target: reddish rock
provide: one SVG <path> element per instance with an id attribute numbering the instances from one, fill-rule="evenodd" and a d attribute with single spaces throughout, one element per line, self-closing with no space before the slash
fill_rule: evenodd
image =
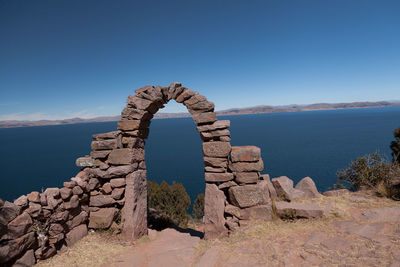
<path id="1" fill-rule="evenodd" d="M 199 132 L 212 131 L 226 129 L 230 127 L 230 120 L 218 120 L 211 124 L 209 124 L 197 126 L 197 129 Z"/>
<path id="2" fill-rule="evenodd" d="M 235 181 L 241 184 L 248 184 L 257 183 L 258 179 L 259 181 L 259 176 L 258 172 L 238 172 L 240 173 L 235 173 Z"/>
<path id="3" fill-rule="evenodd" d="M 122 210 L 123 234 L 129 240 L 135 240 L 147 234 L 147 193 L 146 170 L 139 170 L 130 174 L 126 177 L 125 198 L 126 199 L 124 208 Z"/>
<path id="4" fill-rule="evenodd" d="M 119 177 L 124 176 L 132 172 L 138 166 L 137 163 L 136 164 L 119 166 L 115 167 L 110 167 L 107 171 L 105 177 L 101 177 L 104 178 L 108 178 Z"/>
<path id="5" fill-rule="evenodd" d="M 109 140 L 93 141 L 91 144 L 91 149 L 94 150 L 111 150 L 117 148 L 117 141 L 116 139 L 113 139 Z"/>
<path id="6" fill-rule="evenodd" d="M 40 204 L 31 202 L 30 204 L 29 202 L 29 206 L 25 211 L 30 214 L 29 215 L 35 218 L 39 215 L 42 209 L 42 206 Z"/>
<path id="7" fill-rule="evenodd" d="M 31 218 L 27 212 L 23 212 L 22 214 L 18 216 L 8 224 L 8 230 L 7 235 L 12 239 L 14 239 L 19 237 L 27 233 L 33 223 Z"/>
<path id="8" fill-rule="evenodd" d="M 109 195 L 98 195 L 94 196 L 91 196 L 90 199 L 90 206 L 99 207 L 103 207 L 110 206 L 115 203 L 115 200 Z"/>
<path id="9" fill-rule="evenodd" d="M 184 100 L 184 105 L 189 108 L 191 106 L 197 103 L 207 101 L 206 97 L 202 95 L 198 94 L 194 94 L 194 95 L 185 101 Z"/>
<path id="10" fill-rule="evenodd" d="M 177 101 L 175 102 L 181 103 L 188 99 L 197 93 L 198 92 L 195 92 L 189 89 L 185 88 L 179 96 L 175 99 Z"/>
<path id="11" fill-rule="evenodd" d="M 3 222 L 6 224 L 8 223 L 19 215 L 21 210 L 21 207 L 18 206 L 13 203 L 6 201 L 5 201 L 3 205 L 0 209 L 0 223 Z"/>
<path id="12" fill-rule="evenodd" d="M 49 258 L 53 256 L 57 253 L 57 250 L 54 245 L 50 245 L 50 246 L 41 247 L 35 251 L 35 257 L 39 260 L 43 260 Z"/>
<path id="13" fill-rule="evenodd" d="M 32 192 L 27 195 L 27 199 L 31 202 L 40 203 L 40 193 L 36 191 Z"/>
<path id="14" fill-rule="evenodd" d="M 273 218 L 273 213 L 271 205 L 259 205 L 261 206 L 256 206 L 244 209 L 244 213 L 248 214 L 250 220 L 256 220 L 271 221 Z"/>
<path id="15" fill-rule="evenodd" d="M 202 140 L 207 140 L 214 139 L 218 137 L 226 136 L 230 136 L 230 131 L 227 129 L 223 129 L 225 130 L 218 130 L 207 132 L 200 132 L 200 137 L 201 135 Z"/>
<path id="16" fill-rule="evenodd" d="M 115 165 L 126 165 L 131 164 L 135 162 L 139 162 L 144 160 L 145 158 L 145 153 L 144 149 L 140 148 L 134 148 L 130 149 L 128 148 L 125 148 L 121 149 L 116 149 L 111 152 L 108 158 L 108 163 Z"/>
<path id="17" fill-rule="evenodd" d="M 238 207 L 228 204 L 227 206 L 226 204 L 224 211 L 225 213 L 233 216 L 239 219 L 248 219 L 248 214 L 242 209 L 241 209 Z"/>
<path id="18" fill-rule="evenodd" d="M 316 204 L 310 204 L 282 202 L 275 202 L 275 205 L 277 213 L 281 218 L 287 218 L 291 219 L 296 218 L 320 218 L 324 216 L 324 212 L 323 209 Z"/>
<path id="19" fill-rule="evenodd" d="M 122 144 L 123 144 L 128 148 L 144 148 L 145 144 L 145 142 L 142 138 L 130 137 L 123 137 L 122 140 Z"/>
<path id="20" fill-rule="evenodd" d="M 100 150 L 98 151 L 93 151 L 90 153 L 90 157 L 96 160 L 99 159 L 105 159 L 109 154 L 112 150 Z"/>
<path id="21" fill-rule="evenodd" d="M 49 228 L 48 233 L 51 236 L 55 236 L 59 234 L 64 232 L 65 229 L 64 228 L 61 224 L 56 223 L 52 223 L 54 224 L 51 224 Z"/>
<path id="22" fill-rule="evenodd" d="M 204 172 L 219 173 L 224 173 L 226 172 L 226 168 L 218 168 L 207 166 L 206 166 L 204 170 L 206 171 Z"/>
<path id="23" fill-rule="evenodd" d="M 135 108 L 139 110 L 148 110 L 151 106 L 153 103 L 152 101 L 145 99 L 140 98 L 136 96 L 133 96 L 129 95 L 127 101 L 128 104 Z"/>
<path id="24" fill-rule="evenodd" d="M 73 195 L 68 202 L 64 202 L 64 208 L 68 210 L 71 209 L 77 208 L 79 205 L 79 197 L 77 195 Z"/>
<path id="25" fill-rule="evenodd" d="M 88 217 L 88 213 L 85 211 L 81 211 L 80 213 L 71 220 L 66 223 L 69 229 L 72 229 L 78 226 L 87 222 Z"/>
<path id="26" fill-rule="evenodd" d="M 107 183 L 103 184 L 103 185 L 101 189 L 102 192 L 106 194 L 110 194 L 112 192 L 112 188 L 110 183 Z"/>
<path id="27" fill-rule="evenodd" d="M 233 146 L 232 149 L 231 154 L 231 158 L 230 158 L 232 162 L 256 162 L 260 160 L 261 158 L 261 149 L 255 146 Z"/>
<path id="28" fill-rule="evenodd" d="M 35 237 L 35 233 L 31 232 L 21 237 L 16 239 L 3 242 L 0 247 L 0 263 L 6 263 L 20 255 L 25 251 L 33 247 L 35 243 L 36 239 Z"/>
<path id="29" fill-rule="evenodd" d="M 70 188 L 64 187 L 60 189 L 60 194 L 62 199 L 64 200 L 69 198 L 72 194 L 72 190 Z"/>
<path id="30" fill-rule="evenodd" d="M 218 186 L 219 189 L 223 189 L 228 188 L 234 186 L 238 186 L 236 185 L 238 184 L 233 181 L 230 181 L 222 183 L 219 185 Z"/>
<path id="31" fill-rule="evenodd" d="M 26 250 L 25 254 L 14 263 L 13 267 L 28 267 L 32 266 L 36 263 L 35 254 L 34 256 L 34 251 L 35 250 L 31 249 L 27 251 Z"/>
<path id="32" fill-rule="evenodd" d="M 80 157 L 76 159 L 76 163 L 75 161 L 76 166 L 81 167 L 90 167 L 94 166 L 95 162 L 96 161 L 92 158 L 87 156 L 85 157 Z"/>
<path id="33" fill-rule="evenodd" d="M 43 193 L 41 193 L 40 196 L 40 204 L 43 206 L 47 206 L 47 198 L 45 194 Z"/>
<path id="34" fill-rule="evenodd" d="M 152 114 L 147 111 L 141 110 L 127 106 L 127 107 L 124 108 L 121 113 L 121 117 L 124 119 L 133 120 L 133 119 L 140 120 L 145 119 L 143 120 L 148 120 L 152 118 Z"/>
<path id="35" fill-rule="evenodd" d="M 149 128 L 141 128 L 141 129 L 133 131 L 126 131 L 125 130 L 124 135 L 128 136 L 144 138 L 144 139 L 148 137 L 149 133 Z"/>
<path id="36" fill-rule="evenodd" d="M 188 109 L 193 111 L 200 112 L 210 112 L 214 111 L 215 106 L 213 102 L 207 101 L 201 101 L 194 104 L 188 106 Z"/>
<path id="37" fill-rule="evenodd" d="M 257 185 L 241 185 L 243 186 L 239 186 L 231 187 L 229 189 L 229 196 L 231 203 L 238 207 L 243 208 L 259 205 L 262 205 L 268 203 L 269 201 L 268 195 L 265 195 L 265 193 L 261 186 Z"/>
<path id="38" fill-rule="evenodd" d="M 47 188 L 44 193 L 47 197 L 50 196 L 56 198 L 58 198 L 60 195 L 60 189 L 58 188 Z"/>
<path id="39" fill-rule="evenodd" d="M 23 195 L 21 196 L 14 201 L 14 204 L 21 207 L 26 207 L 28 204 L 28 200 L 27 196 Z"/>
<path id="40" fill-rule="evenodd" d="M 74 244 L 79 240 L 88 234 L 87 227 L 85 224 L 83 224 L 76 227 L 66 234 L 66 242 L 68 247 L 73 245 Z"/>
<path id="41" fill-rule="evenodd" d="M 225 197 L 224 193 L 220 190 L 218 188 L 215 184 L 206 183 L 205 198 L 204 216 L 205 228 L 205 232 L 204 239 L 211 239 L 221 237 L 227 235 L 227 230 L 225 226 L 224 210 L 225 208 Z"/>
<path id="42" fill-rule="evenodd" d="M 280 176 L 282 177 L 274 178 L 271 181 L 276 191 L 278 197 L 280 197 L 289 201 L 291 201 L 293 198 L 292 194 L 293 192 L 293 181 L 287 177 L 285 176 Z"/>
<path id="43" fill-rule="evenodd" d="M 125 183 L 125 178 L 115 178 L 110 180 L 110 184 L 112 188 L 122 187 L 125 186 L 126 182 Z"/>
<path id="44" fill-rule="evenodd" d="M 202 146 L 203 146 L 203 153 L 205 157 L 223 158 L 228 156 L 229 152 L 230 154 L 231 147 L 229 143 L 225 142 L 215 141 L 217 142 L 204 142 Z"/>
<path id="45" fill-rule="evenodd" d="M 83 193 L 83 191 L 81 187 L 80 186 L 76 186 L 72 189 L 72 193 L 75 195 L 82 195 Z"/>
<path id="46" fill-rule="evenodd" d="M 209 123 L 217 121 L 216 113 L 214 112 L 204 112 L 206 113 L 201 113 L 193 114 L 192 119 L 193 117 L 194 122 L 197 124 Z"/>
<path id="47" fill-rule="evenodd" d="M 295 189 L 303 191 L 305 194 L 305 198 L 316 198 L 321 197 L 321 195 L 318 191 L 314 182 L 310 177 L 306 177 L 301 180 L 298 183 L 295 188 Z"/>
<path id="48" fill-rule="evenodd" d="M 270 176 L 268 174 L 264 174 L 260 176 L 260 179 L 265 181 L 266 186 L 267 185 L 270 197 L 273 199 L 276 199 L 278 197 L 277 194 L 277 193 L 271 181 L 270 180 Z"/>
<path id="49" fill-rule="evenodd" d="M 228 181 L 233 180 L 233 174 L 231 173 L 214 173 L 206 172 L 205 175 L 205 181 L 208 182 L 224 182 Z"/>
<path id="50" fill-rule="evenodd" d="M 229 163 L 229 167 L 232 172 L 260 172 L 262 171 L 264 167 L 262 159 L 261 159 L 257 162 L 237 162 L 233 163 L 231 162 Z"/>
<path id="51" fill-rule="evenodd" d="M 66 209 L 65 211 L 56 212 L 54 213 L 50 216 L 50 221 L 48 222 L 52 223 L 59 222 L 64 222 L 68 219 L 69 213 Z"/>
<path id="52" fill-rule="evenodd" d="M 124 192 L 124 188 L 114 188 L 111 194 L 112 198 L 116 200 L 117 200 L 121 199 Z"/>
<path id="53" fill-rule="evenodd" d="M 119 211 L 115 208 L 101 208 L 101 209 L 95 212 L 91 212 L 90 214 L 89 221 L 89 228 L 98 229 L 108 229 L 111 225 L 118 212 Z"/>
<path id="54" fill-rule="evenodd" d="M 227 167 L 227 159 L 225 158 L 206 157 L 205 157 L 204 158 L 204 162 L 205 166 L 208 166 L 216 168 L 222 168 L 226 169 Z"/>
<path id="55" fill-rule="evenodd" d="M 228 142 L 232 141 L 231 140 L 231 137 L 227 136 L 220 136 L 219 139 L 219 141 Z"/>
<path id="56" fill-rule="evenodd" d="M 121 131 L 113 131 L 109 132 L 97 134 L 92 135 L 93 139 L 100 140 L 110 139 L 114 139 L 118 137 L 119 134 L 121 134 Z"/>
<path id="57" fill-rule="evenodd" d="M 76 184 L 76 182 L 75 181 L 71 181 L 69 182 L 64 182 L 63 185 L 64 187 L 71 188 L 72 189 Z"/>
<path id="58" fill-rule="evenodd" d="M 96 178 L 91 178 L 88 183 L 89 187 L 89 191 L 93 191 L 95 189 L 99 188 L 100 184 L 100 181 Z"/>

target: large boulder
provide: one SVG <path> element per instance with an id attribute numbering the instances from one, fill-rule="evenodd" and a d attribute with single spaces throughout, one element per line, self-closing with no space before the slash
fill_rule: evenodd
<path id="1" fill-rule="evenodd" d="M 30 250 L 26 251 L 25 254 L 14 263 L 13 267 L 30 267 L 34 265 L 36 261 L 33 248 L 32 250 L 31 248 Z"/>
<path id="2" fill-rule="evenodd" d="M 6 201 L 5 201 L 3 205 L 0 209 L 0 224 L 3 223 L 7 224 L 8 223 L 15 218 L 20 214 L 21 208 L 13 203 Z"/>
<path id="3" fill-rule="evenodd" d="M 213 184 L 206 183 L 205 198 L 204 216 L 205 228 L 205 239 L 211 239 L 216 238 L 227 235 L 227 230 L 225 226 L 224 210 L 225 208 L 225 196 L 223 192 L 218 189 L 217 185 Z"/>
<path id="4" fill-rule="evenodd" d="M 3 242 L 0 246 L 0 263 L 5 263 L 11 260 L 20 255 L 25 251 L 30 248 L 34 247 L 36 240 L 34 231 L 16 239 Z"/>
<path id="5" fill-rule="evenodd" d="M 103 208 L 95 212 L 90 212 L 89 223 L 89 228 L 98 229 L 108 229 L 111 225 L 113 221 L 118 213 L 118 209 L 114 208 Z"/>
<path id="6" fill-rule="evenodd" d="M 291 201 L 293 198 L 293 181 L 287 177 L 285 176 L 280 176 L 282 177 L 274 178 L 271 181 L 276 191 L 278 197 L 284 199 L 288 201 Z"/>
<path id="7" fill-rule="evenodd" d="M 257 184 L 253 185 L 249 185 L 235 186 L 229 188 L 229 196 L 231 203 L 238 207 L 243 208 L 259 205 L 267 204 L 269 201 L 269 197 L 266 193 L 262 186 Z"/>
<path id="8" fill-rule="evenodd" d="M 301 191 L 305 193 L 304 196 L 306 198 L 316 198 L 321 197 L 321 195 L 318 191 L 314 182 L 310 177 L 306 177 L 301 180 L 298 183 L 295 188 L 296 189 Z"/>
<path id="9" fill-rule="evenodd" d="M 307 219 L 312 218 L 320 218 L 324 216 L 324 210 L 316 204 L 312 203 L 311 204 L 282 202 L 275 202 L 275 206 L 277 214 L 282 218 L 284 219 L 307 218 Z"/>
<path id="10" fill-rule="evenodd" d="M 261 149 L 255 146 L 234 146 L 232 147 L 231 156 L 231 161 L 234 162 L 256 162 L 260 160 L 261 158 Z"/>
<path id="11" fill-rule="evenodd" d="M 86 236 L 88 232 L 86 224 L 82 224 L 74 228 L 69 232 L 66 235 L 66 242 L 67 246 L 71 246 L 81 239 L 85 236 Z"/>
<path id="12" fill-rule="evenodd" d="M 32 225 L 32 220 L 28 213 L 24 212 L 22 214 L 18 216 L 8 224 L 8 231 L 7 235 L 11 238 L 9 239 L 14 239 L 26 234 Z"/>

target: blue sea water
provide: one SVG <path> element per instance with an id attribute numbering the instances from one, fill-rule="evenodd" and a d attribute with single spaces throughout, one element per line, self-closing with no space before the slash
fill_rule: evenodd
<path id="1" fill-rule="evenodd" d="M 336 175 L 337 170 L 347 167 L 351 161 L 362 155 L 378 151 L 390 158 L 390 143 L 393 139 L 393 130 L 400 126 L 400 107 L 376 108 L 303 112 L 225 116 L 218 118 L 231 120 L 231 145 L 255 145 L 261 147 L 265 168 L 263 173 L 268 173 L 273 177 L 286 175 L 296 182 L 306 176 L 312 177 L 321 191 L 331 188 L 337 180 Z M 0 199 L 12 200 L 23 194 L 49 187 L 61 187 L 63 182 L 74 176 L 80 169 L 75 166 L 75 159 L 90 153 L 91 134 L 116 130 L 116 122 L 81 124 L 0 129 Z M 146 160 L 149 180 L 160 182 L 164 180 L 170 183 L 174 181 L 183 183 L 193 201 L 197 194 L 204 192 L 203 164 L 201 146 L 202 142 L 191 118 L 180 118 L 176 119 L 152 119 L 149 138 L 146 143 Z"/>

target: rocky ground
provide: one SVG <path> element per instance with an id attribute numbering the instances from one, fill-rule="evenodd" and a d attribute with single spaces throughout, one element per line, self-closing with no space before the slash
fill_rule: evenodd
<path id="1" fill-rule="evenodd" d="M 105 232 L 98 232 L 92 233 L 64 252 L 48 260 L 40 262 L 37 266 L 198 266 L 382 266 L 400 266 L 400 203 L 383 198 L 379 198 L 368 192 L 360 192 L 300 201 L 300 203 L 312 202 L 324 208 L 326 217 L 318 219 L 298 220 L 288 220 L 284 221 L 277 219 L 269 222 L 253 221 L 241 226 L 236 232 L 229 237 L 217 240 L 207 241 L 201 239 L 197 236 L 199 232 L 186 233 L 182 230 L 166 229 L 160 232 L 150 230 L 149 236 L 140 240 L 134 244 L 127 244 L 119 241 L 117 237 Z"/>

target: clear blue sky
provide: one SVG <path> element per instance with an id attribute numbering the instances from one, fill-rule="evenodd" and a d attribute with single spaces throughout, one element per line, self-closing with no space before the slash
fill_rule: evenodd
<path id="1" fill-rule="evenodd" d="M 198 91 L 216 104 L 217 110 L 258 105 L 277 105 L 328 102 L 370 101 L 400 99 L 400 1 L 339 0 L 245 1 L 228 0 L 224 1 L 157 1 L 47 0 L 0 0 L 0 119 L 51 119 L 119 114 L 124 105 L 127 95 L 143 85 L 167 85 L 173 81 L 180 81 L 187 87 Z M 183 111 L 183 106 L 176 104 L 162 110 L 166 112 Z"/>

